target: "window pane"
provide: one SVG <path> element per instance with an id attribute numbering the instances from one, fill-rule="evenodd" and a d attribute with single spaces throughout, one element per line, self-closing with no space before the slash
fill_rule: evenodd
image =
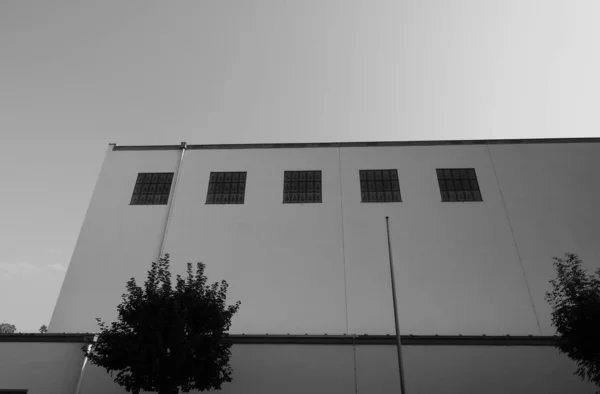
<path id="1" fill-rule="evenodd" d="M 393 169 L 387 170 L 359 170 L 361 180 L 360 185 L 362 202 L 400 202 L 400 188 L 398 180 L 397 170 Z M 399 192 L 396 194 L 393 192 Z"/>
<path id="2" fill-rule="evenodd" d="M 478 183 L 475 174 L 475 170 L 471 168 L 463 168 L 459 169 L 436 169 L 436 174 L 438 178 L 439 187 L 442 194 L 442 201 L 482 201 Z"/>
<path id="3" fill-rule="evenodd" d="M 244 172 L 211 172 L 209 179 L 209 181 L 206 204 L 239 204 L 243 203 L 244 197 L 246 173 Z"/>
<path id="4" fill-rule="evenodd" d="M 319 203 L 320 201 L 315 198 L 313 193 L 321 192 L 321 171 L 309 171 L 284 171 L 284 179 L 290 179 L 284 183 L 284 192 L 283 203 Z"/>
<path id="5" fill-rule="evenodd" d="M 159 197 L 165 194 L 169 195 L 173 173 L 138 173 L 131 200 L 129 205 L 164 205 L 168 203 Z"/>

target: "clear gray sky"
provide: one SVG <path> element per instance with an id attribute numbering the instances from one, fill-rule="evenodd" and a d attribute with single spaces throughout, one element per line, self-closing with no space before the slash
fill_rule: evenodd
<path id="1" fill-rule="evenodd" d="M 34 331 L 49 321 L 108 143 L 139 144 L 294 142 L 599 136 L 600 71 L 600 0 L 388 0 L 344 0 L 62 1 L 0 1 L 0 173 L 2 181 L 0 235 L 0 320 L 15 324 L 20 332 Z"/>

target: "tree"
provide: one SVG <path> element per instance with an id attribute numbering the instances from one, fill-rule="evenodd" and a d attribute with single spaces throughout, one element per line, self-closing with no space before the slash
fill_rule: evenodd
<path id="1" fill-rule="evenodd" d="M 546 299 L 552 308 L 552 322 L 560 337 L 558 347 L 560 351 L 576 362 L 577 368 L 575 374 L 583 380 L 588 380 L 600 387 L 600 269 L 596 270 L 594 274 L 588 274 L 582 266 L 582 262 L 576 254 L 566 253 L 564 259 L 555 257 L 554 262 L 557 272 L 557 278 L 550 281 L 553 287 L 552 291 L 546 293 Z"/>
<path id="2" fill-rule="evenodd" d="M 226 306 L 227 281 L 207 285 L 204 263 L 197 263 L 195 276 L 192 270 L 192 263 L 187 263 L 187 279 L 177 275 L 175 290 L 172 288 L 169 255 L 165 254 L 158 263 L 153 262 L 143 289 L 137 285 L 133 277 L 127 283 L 128 294 L 122 294 L 123 301 L 118 307 L 118 319 L 109 327 L 99 319 L 100 333 L 91 351 L 82 348 L 90 362 L 105 369 L 110 373 L 117 372 L 115 382 L 134 394 L 138 394 L 141 390 L 166 394 L 176 394 L 181 390 L 186 393 L 193 389 L 198 390 L 220 389 L 223 383 L 231 381 L 231 369 L 229 363 L 231 342 L 227 334 L 233 316 L 240 306 L 240 302 Z"/>
<path id="3" fill-rule="evenodd" d="M 46 333 L 47 333 L 47 327 L 46 325 L 42 325 L 39 329 L 39 332 L 43 334 Z"/>
<path id="4" fill-rule="evenodd" d="M 0 323 L 0 334 L 11 334 L 16 332 L 16 326 L 8 323 Z"/>

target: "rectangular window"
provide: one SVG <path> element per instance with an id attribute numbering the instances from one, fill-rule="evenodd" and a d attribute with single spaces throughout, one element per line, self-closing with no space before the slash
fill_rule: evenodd
<path id="1" fill-rule="evenodd" d="M 284 171 L 284 180 L 283 203 L 322 203 L 322 193 L 321 170 L 317 171 Z"/>
<path id="2" fill-rule="evenodd" d="M 136 182 L 131 200 L 130 205 L 167 205 L 173 176 L 173 173 L 139 173 Z"/>
<path id="3" fill-rule="evenodd" d="M 360 170 L 360 177 L 361 199 L 362 202 L 402 202 L 401 197 L 397 169 L 390 169 L 388 170 Z"/>
<path id="4" fill-rule="evenodd" d="M 246 172 L 211 172 L 209 182 L 206 204 L 243 204 L 245 198 Z"/>
<path id="5" fill-rule="evenodd" d="M 444 202 L 483 201 L 475 171 L 473 168 L 463 168 L 459 169 L 436 169 L 442 200 Z"/>

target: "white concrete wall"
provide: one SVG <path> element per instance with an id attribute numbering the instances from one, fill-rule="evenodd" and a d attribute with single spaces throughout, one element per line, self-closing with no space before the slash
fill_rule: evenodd
<path id="1" fill-rule="evenodd" d="M 242 305 L 232 324 L 232 333 L 302 333 L 316 334 L 345 332 L 344 266 L 342 252 L 339 165 L 337 150 L 327 149 L 263 149 L 259 150 L 194 150 L 187 152 L 165 248 L 182 271 L 186 262 L 202 261 L 207 264 L 207 276 L 212 282 L 222 278 L 228 281 L 231 300 L 242 300 Z M 283 204 L 283 170 L 304 170 L 322 170 L 323 204 Z M 210 171 L 248 171 L 244 205 L 204 205 Z"/>
<path id="2" fill-rule="evenodd" d="M 366 346 L 334 345 L 234 345 L 232 349 L 232 382 L 224 384 L 221 393 L 226 394 L 296 394 L 312 393 L 335 394 L 361 393 L 370 394 L 398 394 L 400 390 L 395 347 L 382 345 Z M 533 393 L 556 394 L 589 394 L 594 392 L 594 386 L 573 375 L 575 364 L 552 347 L 416 346 L 404 346 L 405 383 L 407 392 L 411 394 L 448 393 L 478 394 L 482 393 L 501 394 L 529 394 Z M 114 383 L 112 379 L 104 370 L 91 366 L 85 372 L 81 394 L 126 394 L 125 390 Z"/>
<path id="3" fill-rule="evenodd" d="M 84 358 L 82 350 L 83 343 L 53 342 L 0 342 L 0 389 L 27 389 L 29 394 L 65 394 L 74 392 Z"/>
<path id="4" fill-rule="evenodd" d="M 49 327 L 49 332 L 98 332 L 95 317 L 116 317 L 116 307 L 121 301 L 121 296 L 125 291 L 125 283 L 132 277 L 136 276 L 150 268 L 149 263 L 156 260 L 167 214 L 167 205 L 149 206 L 129 205 L 138 172 L 175 172 L 181 152 L 174 151 L 148 151 L 128 152 L 125 156 L 110 150 L 104 162 L 69 265 Z"/>
<path id="5" fill-rule="evenodd" d="M 496 346 L 492 347 L 474 346 L 405 346 L 404 357 L 406 388 L 410 394 L 448 393 L 453 394 L 457 393 L 472 394 L 486 393 L 493 394 L 510 394 L 552 393 L 591 394 L 597 390 L 594 385 L 580 380 L 573 373 L 576 369 L 576 364 L 552 347 L 506 347 Z M 394 347 L 387 347 L 385 359 L 392 361 L 394 355 Z M 366 352 L 384 359 L 381 350 L 358 350 Z"/>
<path id="6" fill-rule="evenodd" d="M 385 215 L 390 216 L 402 334 L 552 334 L 548 308 L 543 298 L 553 271 L 551 257 L 568 251 L 580 254 L 590 268 L 598 266 L 596 241 L 600 233 L 600 211 L 595 205 L 600 189 L 593 172 L 600 164 L 600 144 L 519 144 L 515 145 L 426 146 L 331 148 L 187 150 L 164 250 L 172 255 L 173 273 L 183 273 L 186 262 L 204 261 L 210 281 L 228 280 L 230 301 L 241 300 L 242 305 L 232 324 L 231 333 L 358 333 L 379 334 L 394 333 L 385 223 Z M 95 317 L 113 320 L 127 280 L 134 275 L 140 285 L 157 254 L 167 210 L 166 206 L 128 206 L 137 173 L 175 171 L 181 152 L 173 151 L 108 151 L 49 329 L 53 332 L 96 331 Z M 472 167 L 476 169 L 484 202 L 441 203 L 435 168 Z M 360 203 L 359 169 L 398 169 L 403 203 Z M 323 204 L 282 204 L 283 171 L 321 169 L 323 176 Z M 210 171 L 248 171 L 246 197 L 244 205 L 204 205 Z"/>
<path id="7" fill-rule="evenodd" d="M 501 187 L 506 201 L 507 209 L 521 256 L 523 260 L 534 303 L 540 318 L 543 334 L 551 335 L 555 333 L 550 322 L 550 307 L 544 299 L 544 293 L 551 288 L 547 281 L 556 275 L 550 259 L 568 252 L 577 253 L 584 262 L 585 267 L 592 271 L 600 266 L 600 206 L 600 179 L 597 174 L 600 167 L 600 144 L 548 144 L 544 145 L 508 145 L 491 147 Z"/>
<path id="8" fill-rule="evenodd" d="M 410 147 L 349 148 L 342 151 L 344 218 L 350 332 L 383 334 L 394 332 L 385 221 L 385 216 L 389 216 L 394 259 L 401 330 L 404 334 L 536 334 L 536 326 L 519 262 L 515 254 L 511 235 L 486 146 L 418 146 Z M 368 204 L 360 202 L 358 170 L 370 168 L 398 168 L 403 203 Z M 460 168 L 475 167 L 484 202 L 442 203 L 435 168 Z"/>

